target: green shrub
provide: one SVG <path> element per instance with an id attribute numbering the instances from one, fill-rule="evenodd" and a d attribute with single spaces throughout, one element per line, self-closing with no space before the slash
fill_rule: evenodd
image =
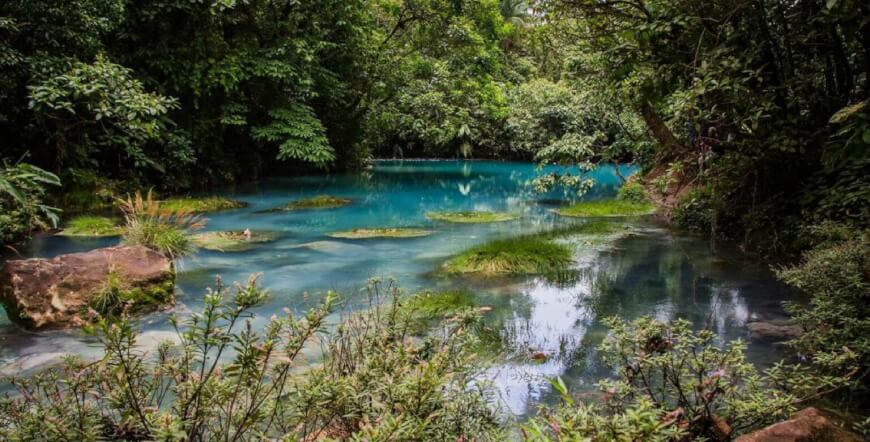
<path id="1" fill-rule="evenodd" d="M 463 331 L 480 318 L 469 312 L 417 342 L 406 337 L 414 315 L 400 312 L 400 293 L 391 285 L 384 294 L 378 281 L 370 286 L 373 308 L 347 316 L 319 342 L 323 343 L 322 363 L 301 372 L 295 368 L 305 349 L 314 348 L 337 297 L 329 292 L 323 305 L 297 318 L 290 313 L 270 319 L 262 332 L 255 331 L 251 323 L 252 310 L 268 296 L 253 277 L 245 285 L 236 285 L 232 291 L 219 283 L 205 298 L 204 310 L 185 319 L 172 318 L 178 334 L 178 343 L 163 342 L 152 356 L 138 349 L 134 323 L 123 315 L 116 321 L 101 318 L 91 329 L 105 350 L 105 357 L 91 363 L 69 358 L 60 369 L 50 369 L 27 379 L 17 378 L 12 381 L 20 394 L 0 398 L 0 439 L 9 440 L 263 440 L 302 440 L 341 439 L 364 440 L 502 440 L 498 418 L 489 407 L 486 389 L 470 386 L 476 360 L 467 351 L 475 337 Z"/>
<path id="2" fill-rule="evenodd" d="M 852 388 L 867 392 L 870 367 L 870 232 L 855 231 L 841 225 L 824 224 L 811 229 L 811 233 L 817 237 L 818 244 L 805 254 L 800 264 L 778 270 L 777 274 L 784 281 L 810 295 L 809 305 L 790 303 L 785 306 L 794 320 L 804 328 L 805 333 L 789 343 L 792 348 L 809 359 L 820 375 L 848 377 Z"/>
<path id="3" fill-rule="evenodd" d="M 684 229 L 696 232 L 710 232 L 713 218 L 713 203 L 711 190 L 707 187 L 703 187 L 691 191 L 679 201 L 672 214 L 672 222 L 677 226 Z"/>
<path id="4" fill-rule="evenodd" d="M 728 440 L 737 435 L 783 418 L 792 411 L 796 398 L 769 386 L 769 380 L 757 373 L 753 366 L 745 361 L 745 344 L 740 341 L 718 346 L 716 333 L 708 330 L 693 332 L 688 321 L 678 320 L 668 324 L 649 318 L 626 322 L 614 317 L 605 321 L 612 331 L 600 348 L 605 362 L 616 371 L 616 379 L 602 381 L 599 385 L 604 395 L 603 403 L 595 405 L 575 404 L 561 380 L 554 383 L 564 400 L 564 404 L 554 410 L 546 410 L 522 429 L 526 439 L 532 441 L 567 440 L 623 440 L 664 441 L 687 440 Z"/>
<path id="5" fill-rule="evenodd" d="M 0 169 L 0 245 L 16 242 L 28 238 L 34 230 L 57 226 L 59 218 L 59 210 L 44 204 L 47 188 L 51 186 L 60 186 L 60 179 L 53 174 L 30 164 L 22 163 L 9 164 L 4 160 Z"/>
<path id="6" fill-rule="evenodd" d="M 618 191 L 617 200 L 640 204 L 644 204 L 649 203 L 649 197 L 643 185 L 636 181 L 632 180 L 625 183 Z"/>

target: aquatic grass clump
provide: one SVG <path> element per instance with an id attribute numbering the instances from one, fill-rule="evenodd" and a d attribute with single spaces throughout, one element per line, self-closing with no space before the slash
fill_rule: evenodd
<path id="1" fill-rule="evenodd" d="M 588 201 L 580 202 L 555 210 L 559 215 L 573 217 L 613 217 L 634 216 L 647 215 L 653 213 L 655 207 L 650 203 L 635 202 L 626 200 L 601 200 L 597 201 Z"/>
<path id="2" fill-rule="evenodd" d="M 119 219 L 113 217 L 109 217 L 90 215 L 81 215 L 73 218 L 66 223 L 59 235 L 66 236 L 100 237 L 111 236 L 121 236 L 124 230 L 119 225 Z"/>
<path id="3" fill-rule="evenodd" d="M 413 313 L 420 318 L 431 319 L 438 319 L 455 314 L 465 309 L 475 307 L 472 293 L 464 291 L 431 292 L 427 291 L 407 298 L 402 305 L 403 309 Z"/>
<path id="4" fill-rule="evenodd" d="M 305 210 L 330 209 L 342 207 L 352 203 L 352 199 L 337 197 L 329 195 L 319 195 L 314 197 L 301 199 L 292 201 L 281 207 L 263 211 L 261 212 L 275 212 L 288 211 Z"/>
<path id="5" fill-rule="evenodd" d="M 139 193 L 119 201 L 120 208 L 124 214 L 125 222 L 122 243 L 128 245 L 142 245 L 153 249 L 169 257 L 174 258 L 191 254 L 196 250 L 191 238 L 192 232 L 200 229 L 205 225 L 205 221 L 188 210 L 182 209 L 164 208 L 161 203 L 153 199 L 153 193 L 149 191 L 145 198 Z"/>
<path id="6" fill-rule="evenodd" d="M 362 228 L 344 231 L 334 232 L 326 235 L 333 238 L 352 239 L 387 238 L 409 238 L 424 237 L 432 234 L 433 232 L 429 230 L 410 228 Z"/>
<path id="7" fill-rule="evenodd" d="M 567 245 L 554 243 L 551 238 L 541 235 L 526 235 L 518 237 L 497 240 L 473 247 L 447 261 L 441 269 L 449 274 L 466 274 L 473 273 L 485 275 L 531 274 L 548 274 L 559 273 L 567 270 L 572 261 L 571 249 Z"/>
<path id="8" fill-rule="evenodd" d="M 625 227 L 616 223 L 605 221 L 580 223 L 544 232 L 510 238 L 496 240 L 473 247 L 450 259 L 442 267 L 442 271 L 451 274 L 516 275 L 562 275 L 568 271 L 573 261 L 573 243 L 564 241 L 579 237 L 602 237 L 626 231 Z"/>
<path id="9" fill-rule="evenodd" d="M 442 212 L 436 211 L 426 213 L 426 217 L 431 220 L 455 223 L 485 223 L 502 222 L 514 220 L 519 217 L 513 214 L 502 212 L 475 211 Z"/>
<path id="10" fill-rule="evenodd" d="M 256 231 L 252 232 L 238 231 L 214 231 L 212 232 L 205 232 L 196 234 L 191 237 L 192 242 L 198 247 L 204 249 L 225 252 L 238 252 L 250 250 L 257 245 L 270 242 L 276 240 L 279 236 L 277 232 L 272 232 Z"/>
<path id="11" fill-rule="evenodd" d="M 209 196 L 205 197 L 174 197 L 160 202 L 161 209 L 172 211 L 184 211 L 192 213 L 202 213 L 215 212 L 243 208 L 247 206 L 247 203 L 218 196 Z"/>

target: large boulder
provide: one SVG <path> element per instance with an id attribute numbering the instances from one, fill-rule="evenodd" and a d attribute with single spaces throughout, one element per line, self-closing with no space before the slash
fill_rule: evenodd
<path id="1" fill-rule="evenodd" d="M 864 439 L 837 426 L 815 408 L 809 407 L 798 412 L 790 419 L 770 426 L 758 431 L 738 437 L 735 442 L 858 442 Z"/>
<path id="2" fill-rule="evenodd" d="M 113 307 L 106 304 L 123 302 L 131 304 L 137 309 L 155 308 L 173 302 L 174 274 L 172 261 L 163 255 L 144 246 L 124 246 L 99 249 L 88 252 L 63 255 L 50 259 L 9 260 L 0 272 L 0 301 L 5 306 L 10 319 L 34 328 L 79 326 L 86 323 L 88 314 L 93 307 L 98 310 Z"/>

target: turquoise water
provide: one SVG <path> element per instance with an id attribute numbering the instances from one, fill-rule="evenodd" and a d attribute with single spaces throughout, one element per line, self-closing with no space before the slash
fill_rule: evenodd
<path id="1" fill-rule="evenodd" d="M 248 252 L 230 253 L 203 251 L 178 263 L 178 303 L 173 312 L 183 315 L 200 307 L 203 290 L 218 274 L 226 282 L 244 280 L 251 273 L 262 273 L 261 282 L 273 293 L 268 303 L 257 310 L 259 323 L 283 308 L 303 310 L 318 303 L 327 289 L 344 295 L 349 310 L 366 302 L 360 289 L 369 277 L 395 278 L 406 291 L 457 287 L 472 290 L 479 304 L 493 307 L 486 319 L 503 344 L 507 354 L 481 375 L 497 385 L 501 405 L 512 414 L 526 415 L 540 403 L 554 400 L 547 378 L 561 375 L 575 391 L 591 391 L 595 380 L 607 374 L 596 358 L 595 348 L 606 332 L 599 320 L 614 313 L 627 317 L 651 315 L 664 319 L 683 317 L 712 328 L 725 340 L 746 337 L 745 323 L 753 317 L 767 318 L 781 315 L 780 302 L 794 296 L 775 281 L 765 266 L 726 249 L 713 254 L 705 241 L 669 230 L 648 219 L 612 219 L 608 221 L 631 227 L 632 234 L 608 241 L 581 244 L 576 251 L 575 277 L 558 283 L 535 278 L 478 281 L 437 277 L 431 273 L 448 257 L 468 247 L 496 237 L 525 233 L 586 220 L 564 219 L 551 212 L 554 206 L 572 199 L 567 193 L 536 194 L 527 183 L 540 172 L 532 164 L 482 161 L 381 161 L 363 173 L 273 179 L 223 193 L 250 204 L 247 208 L 210 215 L 206 230 L 257 230 L 277 232 L 280 238 Z M 53 362 L 64 353 L 95 355 L 98 350 L 88 338 L 76 331 L 25 332 L 0 316 L 0 371 L 8 374 L 28 371 Z M 472 225 L 439 223 L 426 220 L 425 212 L 435 210 L 505 210 L 522 216 L 514 222 Z M 431 236 L 411 239 L 338 240 L 325 235 L 331 232 L 363 227 L 424 227 L 436 232 Z M 47 236 L 36 238 L 22 253 L 42 257 L 112 245 L 117 239 L 89 240 Z M 322 194 L 350 198 L 354 203 L 339 209 L 262 213 L 292 200 Z M 166 311 L 143 317 L 144 347 L 171 335 Z M 615 195 L 619 180 L 612 167 L 602 167 L 592 174 L 598 183 L 584 198 L 606 198 Z M 760 342 L 750 345 L 750 359 L 764 366 L 779 357 L 772 347 Z M 530 355 L 541 351 L 549 357 L 545 363 L 533 362 Z M 629 176 L 634 170 L 625 166 L 620 174 Z"/>

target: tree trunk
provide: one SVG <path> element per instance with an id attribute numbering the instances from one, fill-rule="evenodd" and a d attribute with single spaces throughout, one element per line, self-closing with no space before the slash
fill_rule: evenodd
<path id="1" fill-rule="evenodd" d="M 672 157 L 689 152 L 691 148 L 680 141 L 667 126 L 649 102 L 645 100 L 642 105 L 640 110 L 648 129 L 652 135 L 664 148 L 663 157 Z"/>

